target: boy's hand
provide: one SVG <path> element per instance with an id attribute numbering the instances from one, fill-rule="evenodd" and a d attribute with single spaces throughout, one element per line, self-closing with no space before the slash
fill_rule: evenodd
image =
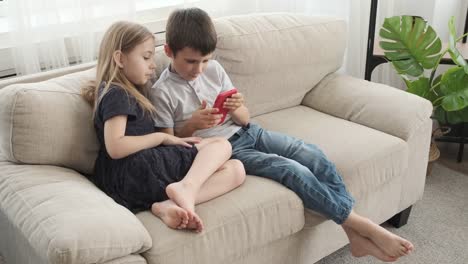
<path id="1" fill-rule="evenodd" d="M 244 101 L 244 98 L 242 94 L 238 92 L 238 93 L 233 94 L 231 97 L 227 98 L 223 105 L 224 108 L 229 109 L 229 111 L 234 111 L 243 105 Z"/>
<path id="2" fill-rule="evenodd" d="M 165 134 L 165 137 L 162 143 L 164 145 L 181 145 L 187 147 L 192 147 L 192 144 L 195 144 L 200 143 L 201 139 L 202 138 L 196 137 L 192 137 L 180 138 L 169 134 Z"/>
<path id="3" fill-rule="evenodd" d="M 191 119 L 188 121 L 191 125 L 191 126 L 197 130 L 210 128 L 217 125 L 220 121 L 222 117 L 222 114 L 215 114 L 219 111 L 218 110 L 217 108 L 208 108 L 206 107 L 207 105 L 206 101 L 203 101 L 201 106 L 197 111 L 193 112 Z"/>

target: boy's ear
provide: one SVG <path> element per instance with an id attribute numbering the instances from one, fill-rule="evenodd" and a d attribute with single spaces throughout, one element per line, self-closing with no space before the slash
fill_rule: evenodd
<path id="1" fill-rule="evenodd" d="M 116 64 L 119 68 L 123 68 L 123 59 L 122 52 L 119 50 L 118 50 L 113 53 L 113 59 Z"/>
<path id="2" fill-rule="evenodd" d="M 173 53 L 171 49 L 168 44 L 164 44 L 164 50 L 166 55 L 171 58 L 174 58 Z"/>

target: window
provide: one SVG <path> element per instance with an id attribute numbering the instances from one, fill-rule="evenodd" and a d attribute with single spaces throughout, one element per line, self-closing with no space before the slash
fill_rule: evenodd
<path id="1" fill-rule="evenodd" d="M 0 0 L 0 33 L 7 32 L 8 30 L 8 22 L 6 16 L 6 1 L 8 0 Z"/>
<path id="2" fill-rule="evenodd" d="M 92 6 L 86 6 L 86 10 L 92 16 L 97 19 L 96 27 L 89 29 L 91 34 L 93 30 L 101 31 L 100 26 L 106 23 L 100 23 L 102 17 L 102 21 L 106 21 L 110 18 L 116 20 L 120 14 L 134 14 L 137 22 L 143 24 L 149 28 L 152 32 L 157 32 L 164 31 L 167 18 L 172 10 L 179 7 L 188 7 L 200 2 L 200 0 L 148 0 L 118 1 L 119 4 L 114 5 L 112 0 L 94 1 Z M 60 26 L 56 28 L 60 29 L 68 27 L 68 22 L 72 27 L 74 22 L 78 22 L 82 20 L 81 13 L 77 13 L 75 7 L 83 3 L 89 2 L 89 0 L 68 0 L 64 1 L 60 0 L 46 0 L 53 2 L 55 8 L 42 7 L 43 1 L 36 1 L 30 0 L 29 4 L 33 11 L 36 9 L 42 11 L 37 13 L 33 12 L 29 18 L 33 28 L 47 28 L 51 25 Z M 0 65 L 0 78 L 14 74 L 15 67 L 11 51 L 12 44 L 10 36 L 12 28 L 8 16 L 11 8 L 18 8 L 12 6 L 16 0 L 0 0 L 0 58 L 2 58 Z M 164 44 L 164 33 L 156 35 L 157 45 Z M 44 19 L 44 12 L 52 14 Z M 109 11 L 109 5 L 114 7 Z M 68 54 L 73 54 L 73 50 Z"/>

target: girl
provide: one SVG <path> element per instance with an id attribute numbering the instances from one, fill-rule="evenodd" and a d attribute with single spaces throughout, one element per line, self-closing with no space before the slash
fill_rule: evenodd
<path id="1" fill-rule="evenodd" d="M 147 92 L 146 85 L 153 74 L 155 67 L 153 56 L 155 43 L 153 34 L 141 25 L 129 22 L 117 22 L 106 31 L 100 46 L 97 67 L 96 82 L 82 89 L 82 94 L 93 106 L 94 112 L 93 116 L 95 129 L 101 146 L 95 165 L 95 173 L 91 180 L 118 203 L 135 213 L 149 209 L 169 227 L 180 229 L 184 228 L 193 229 L 199 232 L 203 229 L 203 223 L 194 210 L 195 205 L 219 196 L 239 186 L 245 180 L 245 171 L 241 162 L 237 160 L 228 160 L 231 154 L 231 147 L 228 141 L 222 138 L 201 139 L 196 137 L 180 138 L 168 134 L 155 132 L 152 116 L 156 110 L 146 97 Z"/>

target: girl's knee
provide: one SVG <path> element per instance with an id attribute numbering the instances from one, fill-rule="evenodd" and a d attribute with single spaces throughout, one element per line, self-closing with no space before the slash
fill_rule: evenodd
<path id="1" fill-rule="evenodd" d="M 242 162 L 236 159 L 232 159 L 227 162 L 228 168 L 231 172 L 233 176 L 233 180 L 235 185 L 238 186 L 242 184 L 245 181 L 246 175 L 244 166 Z"/>
<path id="2" fill-rule="evenodd" d="M 216 144 L 219 148 L 224 150 L 230 153 L 228 154 L 231 155 L 232 151 L 232 147 L 229 141 L 226 139 L 222 137 L 214 137 L 213 140 L 213 144 Z"/>

